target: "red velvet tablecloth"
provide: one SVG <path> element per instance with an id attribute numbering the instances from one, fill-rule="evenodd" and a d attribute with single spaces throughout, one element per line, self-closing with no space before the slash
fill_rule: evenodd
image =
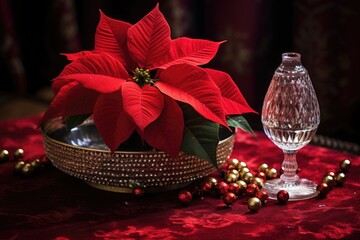
<path id="1" fill-rule="evenodd" d="M 13 173 L 14 159 L 0 164 L 0 239 L 254 239 L 360 239 L 360 157 L 354 155 L 317 146 L 308 145 L 299 151 L 298 156 L 301 177 L 305 177 L 319 183 L 327 171 L 338 171 L 340 161 L 346 158 L 351 160 L 352 166 L 344 186 L 333 188 L 325 199 L 316 198 L 297 202 L 289 202 L 285 205 L 280 205 L 272 199 L 254 215 L 248 211 L 245 197 L 241 198 L 231 207 L 225 207 L 221 199 L 212 195 L 197 199 L 186 206 L 179 204 L 177 197 L 179 190 L 153 194 L 147 194 L 139 198 L 132 195 L 102 191 L 91 187 L 80 180 L 63 173 L 50 165 L 41 170 L 36 176 L 25 178 Z M 25 161 L 40 157 L 45 160 L 41 134 L 36 127 L 39 115 L 27 118 L 0 122 L 0 149 L 7 149 L 11 153 L 18 147 L 25 149 Z M 264 162 L 273 167 L 279 168 L 282 160 L 282 152 L 268 140 L 264 134 L 258 133 L 256 138 L 238 131 L 232 156 L 246 162 L 252 170 Z"/>

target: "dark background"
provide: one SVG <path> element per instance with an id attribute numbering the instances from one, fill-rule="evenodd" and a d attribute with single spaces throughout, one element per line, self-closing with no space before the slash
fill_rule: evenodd
<path id="1" fill-rule="evenodd" d="M 321 122 L 317 133 L 331 137 L 359 143 L 360 73 L 359 54 L 360 34 L 358 28 L 360 21 L 360 1 L 312 0 L 256 0 L 174 0 L 170 1 L 136 0 L 128 1 L 106 0 L 57 0 L 39 1 L 17 0 L 2 0 L 0 4 L 0 105 L 4 102 L 1 97 L 9 94 L 29 98 L 38 96 L 38 92 L 49 88 L 52 79 L 58 75 L 67 62 L 59 53 L 93 49 L 95 29 L 99 19 L 99 8 L 108 16 L 134 24 L 155 7 L 156 2 L 160 2 L 160 8 L 171 26 L 173 38 L 184 36 L 195 38 L 203 38 L 214 41 L 227 40 L 209 66 L 227 72 L 231 75 L 250 104 L 256 111 L 261 112 L 262 102 L 274 71 L 280 63 L 282 52 L 294 51 L 302 54 L 302 61 L 309 73 L 318 96 L 321 109 Z M 254 129 L 261 129 L 260 115 L 246 115 Z"/>

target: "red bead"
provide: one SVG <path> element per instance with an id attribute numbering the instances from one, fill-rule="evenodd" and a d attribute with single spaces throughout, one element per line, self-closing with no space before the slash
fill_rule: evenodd
<path id="1" fill-rule="evenodd" d="M 318 196 L 322 198 L 326 197 L 329 192 L 330 192 L 330 188 L 328 184 L 326 183 L 322 183 L 318 185 L 317 188 Z"/>
<path id="2" fill-rule="evenodd" d="M 143 191 L 145 190 L 139 187 L 137 187 L 133 189 L 133 194 L 139 197 L 143 195 L 145 191 Z"/>
<path id="3" fill-rule="evenodd" d="M 289 199 L 289 193 L 285 190 L 280 190 L 277 194 L 277 198 L 278 202 L 282 204 L 286 204 Z"/>
<path id="4" fill-rule="evenodd" d="M 181 191 L 180 191 L 178 195 L 178 199 L 179 199 L 181 203 L 186 204 L 190 203 L 192 200 L 192 195 L 189 191 L 183 190 Z"/>
<path id="5" fill-rule="evenodd" d="M 235 202 L 237 198 L 237 197 L 234 193 L 230 192 L 227 192 L 223 197 L 223 201 L 226 205 L 230 206 L 228 205 L 233 205 Z"/>
<path id="6" fill-rule="evenodd" d="M 260 190 L 258 186 L 252 183 L 248 184 L 246 191 L 246 195 L 249 197 L 254 197 L 259 190 Z"/>
<path id="7" fill-rule="evenodd" d="M 216 189 L 218 194 L 223 195 L 228 192 L 229 189 L 229 185 L 225 182 L 221 182 L 217 184 Z"/>
<path id="8" fill-rule="evenodd" d="M 240 186 L 236 183 L 230 183 L 229 185 L 228 192 L 235 193 L 233 194 L 238 195 L 240 191 Z"/>
<path id="9" fill-rule="evenodd" d="M 263 206 L 265 203 L 266 203 L 269 197 L 268 193 L 266 191 L 262 190 L 258 191 L 255 195 L 255 197 L 259 198 L 261 201 Z"/>
<path id="10" fill-rule="evenodd" d="M 209 192 L 212 188 L 212 184 L 209 182 L 203 182 L 200 186 L 200 188 L 204 193 Z"/>
<path id="11" fill-rule="evenodd" d="M 264 172 L 257 172 L 255 176 L 263 180 L 264 183 L 266 180 L 266 173 Z"/>

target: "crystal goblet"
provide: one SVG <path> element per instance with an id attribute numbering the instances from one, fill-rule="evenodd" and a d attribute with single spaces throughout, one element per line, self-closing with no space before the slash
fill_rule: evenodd
<path id="1" fill-rule="evenodd" d="M 297 151 L 309 143 L 314 136 L 320 122 L 320 111 L 318 101 L 314 89 L 307 71 L 301 62 L 301 55 L 297 53 L 283 53 L 281 65 L 276 69 L 266 94 L 263 105 L 261 119 L 264 131 L 268 138 L 284 152 L 284 159 L 282 163 L 283 174 L 279 178 L 267 181 L 265 184 L 265 189 L 268 193 L 270 198 L 276 199 L 279 191 L 285 189 L 289 194 L 289 201 L 303 200 L 311 198 L 316 196 L 316 184 L 307 179 L 301 178 L 296 174 L 298 167 L 296 156 Z"/>

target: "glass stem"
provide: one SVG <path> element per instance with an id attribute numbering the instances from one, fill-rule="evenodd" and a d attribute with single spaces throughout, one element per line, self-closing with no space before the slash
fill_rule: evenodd
<path id="1" fill-rule="evenodd" d="M 298 168 L 298 165 L 296 159 L 296 151 L 292 150 L 283 150 L 284 154 L 284 160 L 282 164 L 283 173 L 280 177 L 283 181 L 288 182 L 294 182 L 298 180 L 299 178 L 296 172 Z"/>

